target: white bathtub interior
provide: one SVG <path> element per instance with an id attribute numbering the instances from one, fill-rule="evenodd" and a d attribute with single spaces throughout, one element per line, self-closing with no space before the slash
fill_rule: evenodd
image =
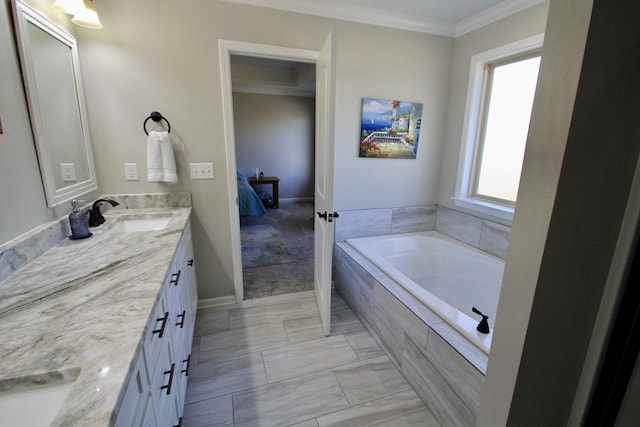
<path id="1" fill-rule="evenodd" d="M 435 231 L 348 239 L 347 243 L 355 249 L 408 292 L 467 338 L 484 352 L 489 353 L 493 333 L 483 334 L 476 330 L 480 317 L 471 311 L 474 306 L 489 317 L 489 323 L 492 330 L 497 307 L 504 266 L 502 260 Z"/>

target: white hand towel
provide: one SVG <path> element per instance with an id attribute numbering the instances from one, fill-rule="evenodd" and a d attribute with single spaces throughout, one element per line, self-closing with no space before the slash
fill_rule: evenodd
<path id="1" fill-rule="evenodd" d="M 177 183 L 177 177 L 175 161 L 173 149 L 170 138 L 169 133 L 165 131 L 162 132 L 154 131 L 149 132 L 147 152 L 148 182 L 164 182 L 172 184 Z"/>

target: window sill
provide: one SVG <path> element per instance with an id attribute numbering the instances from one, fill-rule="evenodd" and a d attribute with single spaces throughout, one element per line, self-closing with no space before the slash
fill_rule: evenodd
<path id="1" fill-rule="evenodd" d="M 452 198 L 457 206 L 461 207 L 481 213 L 491 215 L 503 219 L 511 221 L 513 220 L 514 213 L 514 209 L 513 207 L 478 199 L 466 197 L 464 198 L 452 197 Z"/>

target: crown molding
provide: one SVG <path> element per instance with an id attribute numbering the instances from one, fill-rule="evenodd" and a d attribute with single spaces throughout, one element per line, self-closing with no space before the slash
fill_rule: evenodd
<path id="1" fill-rule="evenodd" d="M 362 23 L 424 33 L 453 37 L 458 37 L 521 11 L 550 0 L 505 0 L 487 9 L 459 22 L 455 23 L 437 20 L 429 20 L 417 19 L 413 16 L 398 14 L 391 14 L 387 11 L 382 11 L 371 8 L 344 4 L 331 0 L 324 0 L 320 2 L 313 0 L 222 0 L 226 2 L 275 9 L 290 12 L 305 14 Z"/>
<path id="2" fill-rule="evenodd" d="M 455 23 L 434 20 L 427 21 L 407 15 L 391 14 L 387 11 L 382 11 L 371 8 L 342 4 L 332 0 L 324 0 L 320 2 L 312 0 L 222 0 L 227 2 L 274 9 L 285 11 L 368 24 L 406 30 L 452 37 L 455 33 Z"/>
<path id="3" fill-rule="evenodd" d="M 547 1 L 549 0 L 506 0 L 498 4 L 457 23 L 455 27 L 454 37 L 458 37 L 485 26 L 516 13 Z"/>

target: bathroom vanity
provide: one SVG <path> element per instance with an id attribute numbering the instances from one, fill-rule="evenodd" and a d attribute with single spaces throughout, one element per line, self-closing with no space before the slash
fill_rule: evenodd
<path id="1" fill-rule="evenodd" d="M 93 237 L 79 240 L 64 239 L 0 283 L 0 409 L 5 399 L 11 407 L 18 408 L 17 401 L 24 405 L 18 415 L 45 411 L 37 396 L 43 390 L 52 393 L 48 399 L 52 419 L 43 425 L 70 426 L 150 425 L 165 426 L 179 425 L 184 403 L 197 303 L 197 295 L 190 223 L 191 207 L 172 208 L 112 209 L 105 213 L 106 224 L 92 229 Z"/>

